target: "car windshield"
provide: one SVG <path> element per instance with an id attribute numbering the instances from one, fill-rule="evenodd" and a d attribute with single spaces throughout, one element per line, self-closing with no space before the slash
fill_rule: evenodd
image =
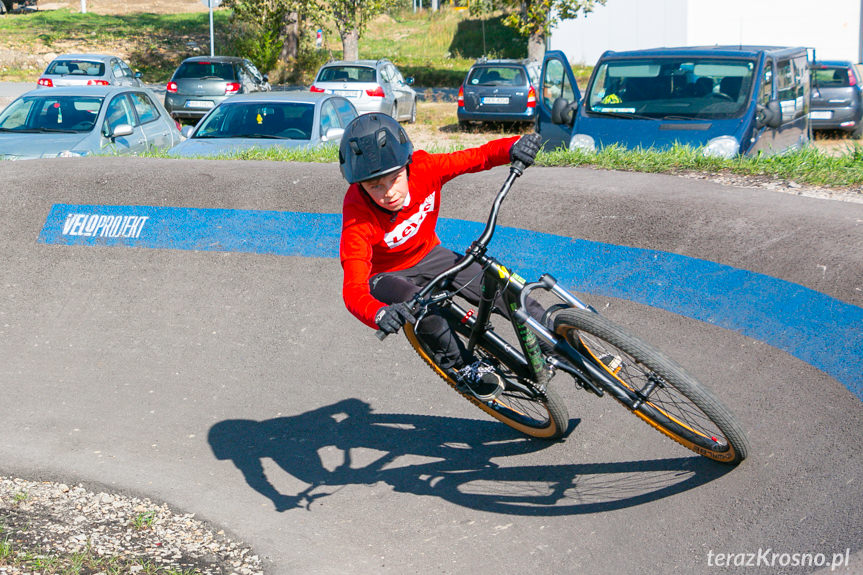
<path id="1" fill-rule="evenodd" d="M 752 87 L 755 67 L 755 61 L 738 59 L 696 58 L 678 59 L 658 58 L 649 59 L 610 61 L 599 65 L 588 88 L 587 107 L 590 112 L 619 116 L 685 119 L 714 119 L 739 117 L 748 105 L 748 97 Z"/>
<path id="2" fill-rule="evenodd" d="M 811 75 L 813 83 L 822 88 L 837 87 L 848 87 L 856 84 L 856 79 L 848 68 L 844 67 L 820 67 L 811 69 Z"/>
<path id="3" fill-rule="evenodd" d="M 105 72 L 105 64 L 101 62 L 71 59 L 53 60 L 49 65 L 45 73 L 48 74 L 63 75 L 70 74 L 75 75 L 102 76 Z"/>
<path id="4" fill-rule="evenodd" d="M 471 86 L 525 86 L 527 83 L 524 71 L 521 67 L 507 66 L 477 66 L 472 69 L 467 79 L 467 84 Z"/>
<path id="5" fill-rule="evenodd" d="M 232 64 L 227 62 L 193 61 L 182 62 L 174 74 L 173 80 L 194 78 L 205 79 L 210 78 L 231 81 L 235 80 L 234 68 Z"/>
<path id="6" fill-rule="evenodd" d="M 0 115 L 0 132 L 29 132 L 33 133 L 50 132 L 88 132 L 92 130 L 104 98 L 91 96 L 54 96 L 50 97 L 38 96 L 25 96 L 13 102 Z"/>
<path id="7" fill-rule="evenodd" d="M 370 67 L 354 66 L 333 66 L 323 68 L 320 73 L 317 82 L 376 82 L 376 77 L 375 69 Z"/>
<path id="8" fill-rule="evenodd" d="M 312 131 L 314 116 L 314 104 L 290 102 L 286 103 L 224 103 L 214 110 L 195 131 L 193 138 L 266 138 L 300 140 L 310 140 Z"/>

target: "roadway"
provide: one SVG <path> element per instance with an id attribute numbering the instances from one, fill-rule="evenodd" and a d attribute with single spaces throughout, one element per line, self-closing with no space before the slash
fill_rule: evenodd
<path id="1" fill-rule="evenodd" d="M 809 573 L 815 568 L 714 568 L 717 553 L 755 553 L 849 555 L 851 566 L 833 572 L 860 572 L 863 523 L 863 378 L 863 205 L 656 175 L 564 168 L 531 168 L 509 194 L 491 250 L 528 278 L 538 271 L 551 271 L 607 315 L 667 351 L 711 387 L 737 415 L 750 437 L 753 453 L 735 470 L 704 460 L 661 437 L 609 399 L 598 399 L 555 380 L 573 419 L 567 440 L 550 445 L 521 439 L 458 397 L 433 376 L 400 336 L 381 341 L 342 308 L 336 245 L 343 184 L 335 166 L 261 162 L 93 158 L 0 163 L 2 286 L 0 294 L 0 473 L 146 496 L 212 523 L 255 548 L 272 574 L 405 573 Z M 445 187 L 442 232 L 456 249 L 465 247 L 487 210 L 506 169 L 461 177 Z M 74 214 L 105 216 L 97 233 Z"/>

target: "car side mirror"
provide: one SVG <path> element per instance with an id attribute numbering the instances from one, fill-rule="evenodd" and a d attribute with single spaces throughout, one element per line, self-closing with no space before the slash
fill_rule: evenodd
<path id="1" fill-rule="evenodd" d="M 573 121 L 574 112 L 578 107 L 578 102 L 573 102 L 571 103 L 562 97 L 557 97 L 553 103 L 551 113 L 551 119 L 553 123 L 571 125 Z"/>
<path id="2" fill-rule="evenodd" d="M 779 128 L 782 124 L 782 113 L 781 106 L 778 100 L 774 99 L 769 101 L 766 106 L 757 106 L 756 120 L 758 128 L 769 127 L 775 129 Z"/>
<path id="3" fill-rule="evenodd" d="M 343 128 L 329 128 L 326 132 L 322 138 L 322 141 L 329 141 L 336 140 L 340 139 L 343 135 L 345 131 Z"/>
<path id="4" fill-rule="evenodd" d="M 192 133 L 194 132 L 195 126 L 189 125 L 185 125 L 181 130 L 181 135 L 187 139 L 191 137 Z"/>
<path id="5" fill-rule="evenodd" d="M 134 130 L 132 126 L 128 124 L 122 123 L 124 124 L 119 124 L 112 129 L 114 130 L 109 129 L 106 135 L 112 141 L 118 137 L 123 137 L 128 136 L 133 134 Z"/>
<path id="6" fill-rule="evenodd" d="M 408 77 L 404 80 L 407 85 L 411 86 L 414 84 L 415 78 L 413 77 Z"/>
<path id="7" fill-rule="evenodd" d="M 264 82 L 267 83 L 269 82 L 269 78 L 267 74 L 264 74 L 262 77 Z"/>
<path id="8" fill-rule="evenodd" d="M 140 79 L 142 77 L 142 73 L 139 71 L 135 71 L 134 76 L 136 79 Z"/>

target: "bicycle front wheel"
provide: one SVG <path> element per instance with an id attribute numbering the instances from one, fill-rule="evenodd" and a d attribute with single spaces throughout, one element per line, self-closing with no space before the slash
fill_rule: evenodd
<path id="1" fill-rule="evenodd" d="M 713 394 L 680 366 L 660 352 L 602 316 L 590 310 L 568 309 L 557 313 L 554 324 L 556 333 L 562 336 L 586 357 L 603 369 L 635 400 L 643 392 L 643 400 L 633 412 L 637 416 L 662 433 L 698 454 L 723 463 L 735 465 L 747 457 L 748 445 L 745 434 L 733 415 Z"/>
<path id="2" fill-rule="evenodd" d="M 568 410 L 559 396 L 552 389 L 538 390 L 532 382 L 527 382 L 517 376 L 515 371 L 504 356 L 499 357 L 480 345 L 475 348 L 475 356 L 490 363 L 507 384 L 500 397 L 488 402 L 483 402 L 461 387 L 453 378 L 448 370 L 443 369 L 436 363 L 428 349 L 416 335 L 413 324 L 405 324 L 404 330 L 409 342 L 424 361 L 453 389 L 474 405 L 499 421 L 531 437 L 553 440 L 559 438 L 566 432 L 569 421 Z M 466 337 L 457 331 L 458 336 L 466 341 Z M 513 385 L 509 382 L 519 382 L 519 386 Z"/>

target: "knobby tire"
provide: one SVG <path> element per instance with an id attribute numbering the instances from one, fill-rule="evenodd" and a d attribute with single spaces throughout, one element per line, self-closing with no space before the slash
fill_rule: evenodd
<path id="1" fill-rule="evenodd" d="M 568 309 L 556 314 L 554 324 L 555 332 L 603 369 L 633 397 L 636 390 L 642 390 L 651 378 L 659 383 L 653 392 L 633 413 L 651 426 L 694 452 L 719 462 L 735 465 L 745 459 L 749 448 L 745 434 L 733 415 L 711 392 L 676 363 L 657 350 L 602 316 L 590 310 Z"/>
<path id="2" fill-rule="evenodd" d="M 569 422 L 568 410 L 562 400 L 553 389 L 548 388 L 537 397 L 529 397 L 525 394 L 508 386 L 498 398 L 489 402 L 482 402 L 467 390 L 463 390 L 448 372 L 437 364 L 431 354 L 417 336 L 411 324 L 405 324 L 404 331 L 410 344 L 425 362 L 451 387 L 463 397 L 495 419 L 531 437 L 552 440 L 560 438 L 566 432 Z M 513 370 L 507 364 L 506 358 L 496 356 L 483 347 L 478 346 L 475 351 L 477 356 L 492 363 L 505 381 L 516 378 Z M 457 332 L 459 338 L 466 339 L 463 334 Z"/>

